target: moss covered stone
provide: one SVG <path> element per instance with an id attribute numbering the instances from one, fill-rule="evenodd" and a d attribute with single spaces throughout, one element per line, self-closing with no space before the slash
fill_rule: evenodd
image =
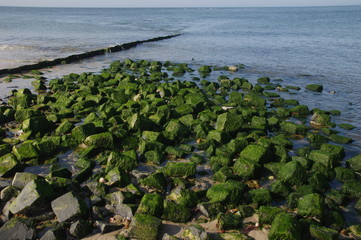
<path id="1" fill-rule="evenodd" d="M 301 240 L 301 229 L 299 224 L 295 218 L 294 218 L 290 215 L 286 213 L 282 213 L 278 215 L 277 215 L 273 221 L 272 222 L 272 226 L 268 236 L 269 240 Z"/>
<path id="2" fill-rule="evenodd" d="M 282 209 L 277 207 L 265 206 L 261 206 L 258 211 L 259 221 L 259 223 L 261 226 L 267 224 L 272 224 L 273 221 L 277 215 L 285 212 L 286 211 Z"/>
<path id="3" fill-rule="evenodd" d="M 339 239 L 339 235 L 337 231 L 331 228 L 329 228 L 319 225 L 311 224 L 310 227 L 310 233 L 313 238 L 317 240 L 335 240 Z"/>
<path id="4" fill-rule="evenodd" d="M 91 135 L 87 137 L 84 141 L 85 144 L 89 146 L 95 146 L 95 147 L 107 150 L 111 150 L 114 149 L 115 145 L 113 136 L 110 132 L 106 132 L 104 133 L 100 133 Z"/>
<path id="5" fill-rule="evenodd" d="M 189 209 L 172 201 L 166 200 L 164 202 L 164 208 L 163 212 L 162 219 L 167 220 L 174 222 L 179 222 L 183 223 L 188 221 L 190 219 L 191 215 L 191 213 Z"/>
<path id="6" fill-rule="evenodd" d="M 318 84 L 309 84 L 308 86 L 307 84 L 305 88 L 310 91 L 317 92 L 322 92 L 323 88 L 323 86 Z"/>
<path id="7" fill-rule="evenodd" d="M 270 191 L 267 189 L 260 188 L 258 189 L 254 189 L 250 191 L 249 192 L 251 202 L 257 207 L 264 205 L 268 205 L 270 204 L 272 199 L 271 196 Z"/>
<path id="8" fill-rule="evenodd" d="M 162 215 L 163 207 L 163 199 L 161 195 L 154 193 L 148 193 L 143 196 L 140 203 L 136 213 L 139 214 L 147 214 L 153 216 L 158 216 L 158 217 Z"/>
<path id="9" fill-rule="evenodd" d="M 241 201 L 243 193 L 244 193 L 246 186 L 244 183 L 235 181 L 227 181 L 229 182 L 221 183 L 214 185 L 207 190 L 206 196 L 210 201 L 215 202 L 234 203 L 238 203 Z"/>
<path id="10" fill-rule="evenodd" d="M 165 189 L 166 185 L 166 180 L 164 175 L 162 172 L 158 172 L 150 175 L 145 178 L 141 179 L 139 182 L 140 184 L 148 187 L 157 189 L 161 191 L 162 191 Z"/>
<path id="11" fill-rule="evenodd" d="M 71 134 L 74 139 L 79 143 L 83 142 L 85 139 L 87 137 L 96 133 L 96 129 L 94 124 L 92 123 L 87 123 L 85 124 L 79 125 L 72 129 Z"/>
<path id="12" fill-rule="evenodd" d="M 269 155 L 267 149 L 259 145 L 250 144 L 240 153 L 240 157 L 246 159 L 248 159 L 254 161 L 258 163 L 262 163 L 266 162 Z"/>
<path id="13" fill-rule="evenodd" d="M 130 170 L 134 169 L 137 164 L 137 159 L 118 152 L 113 151 L 113 152 L 110 153 L 107 159 L 107 165 L 106 170 L 107 172 L 116 167 L 118 167 L 126 171 L 130 171 Z"/>
<path id="14" fill-rule="evenodd" d="M 342 193 L 349 195 L 352 197 L 357 198 L 361 198 L 361 182 L 357 180 L 348 180 L 343 184 L 341 189 Z"/>
<path id="15" fill-rule="evenodd" d="M 353 170 L 357 172 L 361 172 L 361 154 L 359 154 L 347 160 L 347 162 Z"/>
<path id="16" fill-rule="evenodd" d="M 235 163 L 233 167 L 233 172 L 238 176 L 245 180 L 254 179 L 257 175 L 260 169 L 261 169 L 261 165 L 254 161 L 252 160 L 239 158 Z"/>
<path id="17" fill-rule="evenodd" d="M 59 222 L 69 221 L 80 218 L 85 218 L 87 215 L 87 209 L 85 201 L 81 198 L 74 192 L 69 192 L 59 197 L 51 202 L 51 206 Z"/>
<path id="18" fill-rule="evenodd" d="M 320 162 L 321 163 L 327 167 L 332 169 L 333 168 L 337 165 L 339 165 L 341 160 L 337 154 L 333 154 L 332 152 L 327 152 L 320 150 L 312 150 L 309 155 L 309 159 L 310 159 L 316 162 Z"/>
<path id="19" fill-rule="evenodd" d="M 216 128 L 217 130 L 221 130 L 230 133 L 235 132 L 241 129 L 243 125 L 243 121 L 242 116 L 240 116 L 230 112 L 226 112 L 218 116 L 216 124 Z"/>
<path id="20" fill-rule="evenodd" d="M 33 158 L 38 158 L 40 155 L 39 151 L 34 145 L 35 142 L 30 140 L 22 143 L 13 147 L 13 152 L 16 157 L 20 160 L 25 161 L 29 160 Z"/>
<path id="21" fill-rule="evenodd" d="M 300 185 L 305 181 L 306 175 L 306 171 L 298 161 L 290 161 L 281 167 L 277 175 L 281 180 L 286 182 L 292 185 Z"/>
<path id="22" fill-rule="evenodd" d="M 155 217 L 145 214 L 136 214 L 133 218 L 131 223 L 129 227 L 129 237 L 142 240 L 154 240 L 158 239 L 158 235 L 162 224 L 161 220 Z"/>
<path id="23" fill-rule="evenodd" d="M 218 229 L 222 230 L 239 229 L 242 225 L 242 217 L 239 215 L 238 215 L 231 213 L 219 213 L 217 216 Z"/>
<path id="24" fill-rule="evenodd" d="M 193 162 L 168 162 L 164 168 L 163 167 L 163 172 L 165 176 L 172 177 L 186 177 L 184 178 L 195 176 L 196 172 L 196 164 Z"/>
<path id="25" fill-rule="evenodd" d="M 10 153 L 5 155 L 4 154 L 1 158 L 0 156 L 0 175 L 1 177 L 5 177 L 9 176 L 13 174 L 18 170 L 20 169 L 21 165 L 20 161 L 18 160 L 14 154 Z"/>
<path id="26" fill-rule="evenodd" d="M 323 218 L 324 212 L 324 203 L 322 198 L 319 194 L 315 193 L 311 193 L 313 194 L 308 194 L 302 197 L 298 200 L 297 209 L 298 207 L 298 213 L 300 216 L 309 217 L 315 217 L 319 219 Z"/>

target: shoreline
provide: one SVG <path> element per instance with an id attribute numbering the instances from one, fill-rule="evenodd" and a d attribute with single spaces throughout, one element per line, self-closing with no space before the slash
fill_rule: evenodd
<path id="1" fill-rule="evenodd" d="M 6 159 L 14 165 L 7 169 L 1 169 L 3 177 L 16 176 L 12 183 L 2 180 L 5 189 L 18 188 L 8 201 L 7 211 L 31 217 L 40 207 L 46 206 L 50 217 L 44 221 L 54 229 L 45 234 L 54 234 L 58 222 L 69 222 L 58 230 L 74 236 L 76 227 L 88 230 L 87 234 L 99 228 L 105 233 L 107 229 L 122 228 L 125 236 L 144 238 L 157 235 L 162 220 L 185 222 L 195 219 L 194 223 L 202 225 L 217 219 L 219 237 L 242 237 L 255 230 L 272 225 L 270 234 L 287 234 L 276 229 L 286 227 L 284 221 L 306 224 L 312 230 L 311 235 L 326 230 L 333 236 L 339 232 L 344 236 L 358 233 L 339 222 L 327 223 L 322 220 L 329 211 L 336 214 L 337 210 L 329 201 L 325 206 L 318 202 L 333 199 L 335 193 L 326 186 L 336 178 L 342 188 L 332 189 L 352 199 L 358 196 L 357 188 L 358 170 L 357 159 L 350 161 L 351 167 L 345 167 L 346 161 L 356 156 L 343 153 L 349 139 L 333 130 L 338 124 L 332 123 L 339 113 L 331 110 L 311 109 L 296 100 L 287 97 L 297 96 L 302 87 L 302 93 L 311 96 L 323 96 L 321 85 L 288 86 L 276 79 L 258 78 L 256 84 L 233 75 L 242 73 L 242 69 L 202 66 L 195 70 L 186 64 L 163 62 L 135 61 L 128 59 L 123 62 L 114 62 L 100 73 L 69 74 L 59 79 L 44 80 L 39 74 L 33 84 L 37 88 L 46 87 L 47 92 L 35 95 L 26 90 L 18 90 L 9 100 L 9 106 L 3 106 L 7 133 L 18 131 L 19 137 L 6 137 L 2 144 Z M 70 149 L 79 157 L 72 172 L 60 164 L 59 153 Z M 78 213 L 66 219 L 60 212 L 71 214 L 71 210 L 61 204 L 63 198 L 75 204 L 88 205 L 87 210 L 80 208 Z M 42 166 L 50 170 L 44 174 L 25 174 L 26 178 L 20 178 L 25 166 Z M 181 235 L 210 235 L 203 227 L 185 226 Z M 4 232 L 4 226 L 10 227 L 10 222 L 32 229 L 23 219 L 12 218 L 10 213 L 8 219 L 0 230 Z M 39 191 L 39 199 L 28 205 L 22 200 L 31 191 Z M 260 217 L 259 221 L 242 225 L 240 221 L 255 214 Z M 298 227 L 290 230 L 293 237 L 302 233 Z M 316 221 L 307 222 L 310 216 L 321 220 L 322 226 Z M 290 185 L 277 190 L 276 183 Z M 114 225 L 115 216 L 120 217 L 123 221 Z M 126 223 L 128 217 L 132 220 L 128 231 Z M 306 203 L 318 199 L 316 205 Z M 58 189 L 55 193 L 49 194 L 50 189 Z M 209 80 L 210 76 L 215 77 L 216 81 Z M 17 123 L 11 125 L 14 117 Z M 312 208 L 312 214 L 305 213 Z M 335 177 L 329 172 L 337 172 Z M 285 209 L 292 214 L 284 214 Z M 85 211 L 92 212 L 90 216 Z M 0 160 L 5 161 L 4 155 Z"/>

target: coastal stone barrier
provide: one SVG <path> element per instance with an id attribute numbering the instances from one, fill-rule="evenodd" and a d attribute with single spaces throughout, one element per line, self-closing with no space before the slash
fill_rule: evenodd
<path id="1" fill-rule="evenodd" d="M 53 60 L 48 60 L 37 62 L 39 63 L 25 65 L 13 68 L 0 69 L 0 75 L 13 74 L 17 74 L 36 69 L 47 68 L 45 67 L 50 67 L 62 64 L 67 64 L 75 62 L 92 57 L 109 53 L 113 52 L 117 52 L 133 48 L 141 44 L 149 42 L 154 42 L 172 38 L 179 36 L 181 34 L 174 34 L 176 35 L 171 35 L 158 37 L 145 40 L 142 40 L 126 43 L 119 45 L 91 51 L 83 53 L 71 55 L 67 57 L 61 58 L 57 58 Z"/>

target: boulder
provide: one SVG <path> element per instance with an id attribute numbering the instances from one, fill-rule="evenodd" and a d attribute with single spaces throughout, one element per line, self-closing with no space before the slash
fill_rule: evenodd
<path id="1" fill-rule="evenodd" d="M 323 86 L 318 84 L 308 84 L 310 85 L 306 85 L 306 89 L 310 91 L 317 92 L 322 92 L 323 88 Z"/>
<path id="2" fill-rule="evenodd" d="M 320 195 L 316 193 L 311 193 L 313 194 L 308 194 L 302 197 L 298 200 L 297 209 L 298 207 L 298 215 L 306 217 L 314 217 L 318 219 L 321 219 L 324 214 L 324 205 L 322 197 Z"/>
<path id="3" fill-rule="evenodd" d="M 191 177 L 195 176 L 196 172 L 196 164 L 193 162 L 168 162 L 164 168 L 163 167 L 163 172 L 165 176 L 170 177 L 185 177 L 183 178 Z"/>
<path id="4" fill-rule="evenodd" d="M 21 164 L 14 154 L 10 153 L 5 155 L 4 154 L 1 158 L 0 156 L 0 177 L 5 177 L 10 176 L 14 173 L 21 168 Z"/>
<path id="5" fill-rule="evenodd" d="M 310 227 L 310 233 L 312 237 L 316 240 L 335 240 L 339 239 L 339 235 L 337 231 L 337 230 L 319 225 L 313 224 L 311 224 Z"/>
<path id="6" fill-rule="evenodd" d="M 359 154 L 347 160 L 347 162 L 353 170 L 357 172 L 361 172 L 361 154 Z"/>
<path id="7" fill-rule="evenodd" d="M 256 162 L 252 160 L 240 158 L 235 163 L 233 167 L 233 171 L 235 175 L 240 176 L 242 179 L 247 180 L 254 179 L 257 175 L 260 169 L 261 169 L 261 165 Z"/>
<path id="8" fill-rule="evenodd" d="M 107 162 L 106 172 L 107 172 L 117 167 L 125 171 L 130 171 L 134 169 L 137 164 L 137 159 L 131 157 L 120 153 L 118 152 L 112 151 L 108 157 Z"/>
<path id="9" fill-rule="evenodd" d="M 67 120 L 64 120 L 55 130 L 55 134 L 58 135 L 64 135 L 70 133 L 75 126 L 74 124 Z"/>
<path id="10" fill-rule="evenodd" d="M 45 133 L 51 130 L 53 125 L 50 121 L 47 120 L 45 116 L 38 116 L 40 117 L 35 117 L 24 120 L 21 127 L 22 129 L 25 133 L 30 132 L 34 136 L 38 133 L 44 134 Z"/>
<path id="11" fill-rule="evenodd" d="M 164 202 L 163 208 L 164 206 L 162 217 L 162 219 L 167 220 L 174 222 L 184 223 L 187 222 L 190 218 L 191 217 L 191 213 L 189 209 L 172 201 L 166 200 Z"/>
<path id="12" fill-rule="evenodd" d="M 89 234 L 92 233 L 93 226 L 91 222 L 82 220 L 77 220 L 71 224 L 69 231 L 70 235 L 71 235 L 79 239 L 84 237 Z"/>
<path id="13" fill-rule="evenodd" d="M 28 240 L 35 239 L 36 235 L 36 230 L 31 227 L 30 222 L 30 221 L 19 218 L 14 217 L 3 225 L 0 229 L 0 239 L 7 240 L 13 240 L 17 239 L 24 240 Z"/>
<path id="14" fill-rule="evenodd" d="M 154 240 L 158 239 L 158 236 L 162 222 L 161 220 L 155 217 L 149 215 L 143 214 L 136 214 L 133 219 L 129 227 L 129 232 L 128 237 L 143 240 Z"/>
<path id="15" fill-rule="evenodd" d="M 262 146 L 258 145 L 250 144 L 240 153 L 240 158 L 247 159 L 251 160 L 257 163 L 263 163 L 267 161 L 268 159 L 268 154 L 269 156 L 267 149 Z"/>
<path id="16" fill-rule="evenodd" d="M 67 236 L 67 234 L 65 230 L 61 228 L 54 228 L 56 229 L 51 229 L 46 232 L 40 239 L 41 240 L 66 240 Z"/>
<path id="17" fill-rule="evenodd" d="M 159 173 L 154 173 L 144 178 L 139 181 L 140 184 L 148 187 L 157 189 L 161 191 L 165 190 L 166 184 L 167 184 L 166 181 L 164 174 L 161 172 L 157 172 Z"/>
<path id="18" fill-rule="evenodd" d="M 129 184 L 130 182 L 130 178 L 129 174 L 119 167 L 116 167 L 109 171 L 105 177 L 105 178 L 110 185 L 113 186 L 119 187 L 123 187 Z"/>
<path id="19" fill-rule="evenodd" d="M 206 196 L 209 200 L 213 202 L 234 203 L 239 203 L 241 200 L 243 196 L 246 186 L 244 183 L 235 181 L 227 181 L 229 182 L 221 183 L 214 185 L 207 190 Z"/>
<path id="20" fill-rule="evenodd" d="M 237 229 L 241 228 L 242 224 L 242 217 L 239 215 L 238 215 L 231 213 L 219 213 L 217 216 L 217 220 L 218 228 L 221 230 L 226 230 Z"/>
<path id="21" fill-rule="evenodd" d="M 87 137 L 96 133 L 96 129 L 94 124 L 92 123 L 87 123 L 85 124 L 79 125 L 72 129 L 71 134 L 74 139 L 79 143 L 83 142 L 85 139 Z"/>
<path id="22" fill-rule="evenodd" d="M 280 179 L 281 180 L 288 183 L 292 185 L 300 185 L 305 181 L 306 175 L 306 171 L 298 161 L 293 160 L 283 165 L 280 169 L 277 175 Z"/>
<path id="23" fill-rule="evenodd" d="M 3 189 L 2 189 L 0 193 L 0 197 L 1 201 L 6 202 L 10 200 L 12 198 L 13 198 L 17 197 L 20 192 L 19 190 L 12 186 L 8 186 Z"/>
<path id="24" fill-rule="evenodd" d="M 208 240 L 209 238 L 208 234 L 207 233 L 204 228 L 203 228 L 199 225 L 193 225 L 188 227 L 187 227 L 183 230 L 183 234 L 182 235 L 184 239 L 188 239 L 203 240 Z"/>
<path id="25" fill-rule="evenodd" d="M 110 132 L 106 132 L 104 133 L 100 133 L 91 135 L 87 137 L 84 141 L 85 144 L 89 146 L 93 146 L 106 150 L 110 150 L 114 149 L 115 145 L 114 144 L 114 140 L 113 136 Z"/>
<path id="26" fill-rule="evenodd" d="M 147 214 L 149 215 L 158 217 L 162 215 L 163 207 L 163 199 L 161 195 L 154 193 L 148 193 L 143 196 L 140 203 L 136 213 L 139 214 Z"/>
<path id="27" fill-rule="evenodd" d="M 16 157 L 20 160 L 25 161 L 27 161 L 31 159 L 40 157 L 40 154 L 38 149 L 34 146 L 35 141 L 30 140 L 14 146 L 13 148 L 13 152 Z"/>
<path id="28" fill-rule="evenodd" d="M 210 130 L 207 135 L 206 139 L 207 141 L 214 140 L 222 144 L 224 144 L 228 143 L 231 139 L 230 135 L 226 132 L 221 130 Z"/>
<path id="29" fill-rule="evenodd" d="M 76 193 L 73 192 L 69 192 L 59 197 L 51 202 L 51 206 L 54 212 L 57 217 L 58 222 L 70 221 L 73 220 L 81 218 L 85 218 L 87 215 L 87 208 L 84 200 L 79 197 Z"/>
<path id="30" fill-rule="evenodd" d="M 240 130 L 241 129 L 243 125 L 243 121 L 242 116 L 240 116 L 230 112 L 226 112 L 218 116 L 216 124 L 216 130 L 220 130 L 224 131 L 228 133 L 233 133 Z"/>
<path id="31" fill-rule="evenodd" d="M 290 215 L 286 213 L 282 213 L 278 215 L 277 215 L 273 221 L 272 222 L 272 226 L 270 231 L 268 235 L 269 240 L 278 240 L 282 239 L 293 240 L 301 240 L 301 229 L 296 219 Z"/>
<path id="32" fill-rule="evenodd" d="M 282 209 L 277 207 L 265 206 L 261 206 L 258 211 L 259 221 L 260 226 L 262 226 L 268 224 L 272 224 L 272 223 L 275 218 L 278 215 L 285 212 L 286 211 Z"/>
<path id="33" fill-rule="evenodd" d="M 168 199 L 169 199 L 183 206 L 185 206 L 191 208 L 195 207 L 197 205 L 198 201 L 198 197 L 195 191 L 189 189 L 185 189 L 183 186 L 179 186 L 172 190 L 172 192 L 168 195 Z"/>
<path id="34" fill-rule="evenodd" d="M 272 199 L 271 198 L 270 191 L 267 189 L 257 188 L 259 189 L 254 189 L 249 191 L 250 197 L 251 200 L 253 204 L 258 207 L 264 205 L 270 205 Z"/>
<path id="35" fill-rule="evenodd" d="M 38 179 L 39 177 L 35 174 L 23 172 L 17 172 L 14 177 L 12 182 L 12 186 L 18 189 L 23 189 L 30 181 Z"/>
<path id="36" fill-rule="evenodd" d="M 218 214 L 225 211 L 226 210 L 224 204 L 223 204 L 220 202 L 208 202 L 204 203 L 201 203 L 197 205 L 197 209 L 206 217 L 208 218 L 212 218 L 216 216 Z"/>
<path id="37" fill-rule="evenodd" d="M 341 189 L 342 193 L 349 195 L 352 197 L 357 198 L 361 198 L 361 182 L 358 180 L 348 180 L 342 185 Z"/>
<path id="38" fill-rule="evenodd" d="M 328 152 L 320 150 L 312 150 L 309 155 L 309 159 L 314 161 L 315 162 L 319 162 L 326 166 L 327 167 L 332 169 L 337 165 L 339 165 L 341 160 L 338 155 L 331 152 Z"/>
<path id="39" fill-rule="evenodd" d="M 13 214 L 22 213 L 26 213 L 31 211 L 40 209 L 46 207 L 48 203 L 48 201 L 54 198 L 55 194 L 53 190 L 49 184 L 42 179 L 35 179 L 26 184 L 20 193 L 12 203 L 10 206 L 10 210 Z"/>

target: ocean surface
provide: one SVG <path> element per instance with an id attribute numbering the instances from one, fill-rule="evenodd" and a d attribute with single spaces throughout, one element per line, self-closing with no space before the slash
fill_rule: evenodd
<path id="1" fill-rule="evenodd" d="M 192 64 L 228 65 L 245 64 L 245 69 L 238 73 L 254 82 L 259 76 L 268 76 L 272 79 L 283 79 L 285 84 L 296 85 L 304 88 L 297 94 L 288 97 L 297 99 L 303 104 L 327 110 L 336 109 L 342 112 L 341 116 L 335 118 L 336 123 L 350 123 L 356 126 L 356 130 L 342 133 L 356 140 L 348 148 L 355 154 L 361 150 L 361 6 L 341 7 L 253 8 L 117 8 L 110 9 L 72 8 L 22 8 L 0 7 L 0 69 L 9 68 L 84 52 L 133 41 L 174 34 L 182 34 L 178 37 L 158 42 L 148 43 L 129 50 L 97 57 L 74 64 L 54 67 L 47 77 L 57 77 L 72 72 L 97 72 L 114 60 L 128 58 L 180 62 Z M 304 86 L 311 83 L 323 84 L 324 90 L 322 94 L 306 92 Z M 0 83 L 0 93 L 9 92 L 7 88 L 25 85 L 25 80 L 18 80 L 7 85 Z"/>

